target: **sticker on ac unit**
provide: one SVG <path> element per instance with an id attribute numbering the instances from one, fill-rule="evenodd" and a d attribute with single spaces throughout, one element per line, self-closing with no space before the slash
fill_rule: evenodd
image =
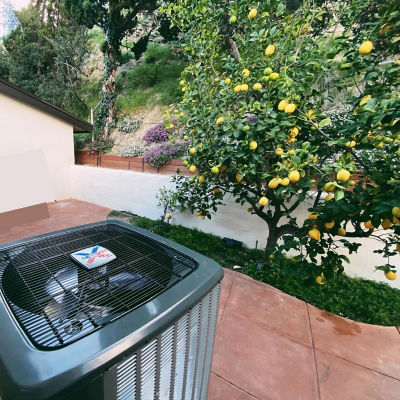
<path id="1" fill-rule="evenodd" d="M 70 254 L 71 259 L 72 258 L 81 265 L 87 269 L 93 269 L 101 266 L 117 258 L 111 251 L 101 246 L 93 246 Z"/>

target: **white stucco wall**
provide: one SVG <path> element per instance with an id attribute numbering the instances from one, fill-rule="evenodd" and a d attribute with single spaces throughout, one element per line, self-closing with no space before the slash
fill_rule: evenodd
<path id="1" fill-rule="evenodd" d="M 73 165 L 72 170 L 72 197 L 105 206 L 116 210 L 127 211 L 154 219 L 160 217 L 161 211 L 157 206 L 156 194 L 162 186 L 173 188 L 169 176 L 165 175 L 150 174 L 85 166 Z M 235 203 L 228 198 L 225 206 L 221 207 L 211 220 L 202 220 L 187 213 L 175 215 L 172 222 L 188 227 L 196 227 L 203 231 L 243 241 L 249 247 L 255 247 L 257 239 L 259 248 L 265 246 L 268 233 L 266 225 L 259 217 L 247 213 L 248 206 L 241 206 Z M 374 265 L 381 265 L 387 262 L 373 251 L 376 247 L 376 242 L 371 239 L 363 239 L 364 244 L 358 254 L 349 255 L 351 262 L 345 266 L 347 274 L 388 283 L 392 286 L 400 289 L 400 281 L 388 282 L 381 271 L 374 272 Z M 299 219 L 304 218 L 308 215 L 306 204 L 297 211 Z M 400 254 L 392 260 L 400 267 Z"/>
<path id="2" fill-rule="evenodd" d="M 3 188 L 0 198 L 0 212 L 8 211 L 45 202 L 63 199 L 71 197 L 71 167 L 74 162 L 73 127 L 69 124 L 16 99 L 0 93 L 0 176 L 5 177 L 12 186 Z"/>

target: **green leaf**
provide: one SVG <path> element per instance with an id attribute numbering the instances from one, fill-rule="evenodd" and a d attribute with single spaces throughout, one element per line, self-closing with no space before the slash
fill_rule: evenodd
<path id="1" fill-rule="evenodd" d="M 337 191 L 336 191 L 334 195 L 335 201 L 338 201 L 344 198 L 344 192 L 341 190 Z"/>
<path id="2" fill-rule="evenodd" d="M 331 124 L 331 120 L 330 118 L 326 118 L 324 119 L 319 123 L 319 127 L 322 128 L 330 125 Z"/>

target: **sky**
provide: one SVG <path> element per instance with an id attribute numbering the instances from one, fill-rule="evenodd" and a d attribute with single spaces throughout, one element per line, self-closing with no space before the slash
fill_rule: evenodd
<path id="1" fill-rule="evenodd" d="M 13 7 L 13 9 L 18 10 L 25 7 L 29 4 L 30 0 L 7 0 L 7 1 L 11 3 Z M 7 33 L 4 28 L 2 18 L 1 12 L 0 14 L 0 37 Z M 1 3 L 5 3 L 6 0 L 1 0 L 0 0 L 0 9 L 1 9 L 3 4 Z"/>

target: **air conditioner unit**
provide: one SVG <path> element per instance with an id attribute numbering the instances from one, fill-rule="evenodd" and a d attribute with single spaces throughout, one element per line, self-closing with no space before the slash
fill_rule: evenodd
<path id="1" fill-rule="evenodd" d="M 186 399 L 199 400 L 206 398 L 214 336 L 217 318 L 222 270 L 215 262 L 197 253 L 151 233 L 117 221 L 105 221 L 21 240 L 0 246 L 0 322 L 0 395 L 3 400 L 79 399 L 158 400 Z"/>

